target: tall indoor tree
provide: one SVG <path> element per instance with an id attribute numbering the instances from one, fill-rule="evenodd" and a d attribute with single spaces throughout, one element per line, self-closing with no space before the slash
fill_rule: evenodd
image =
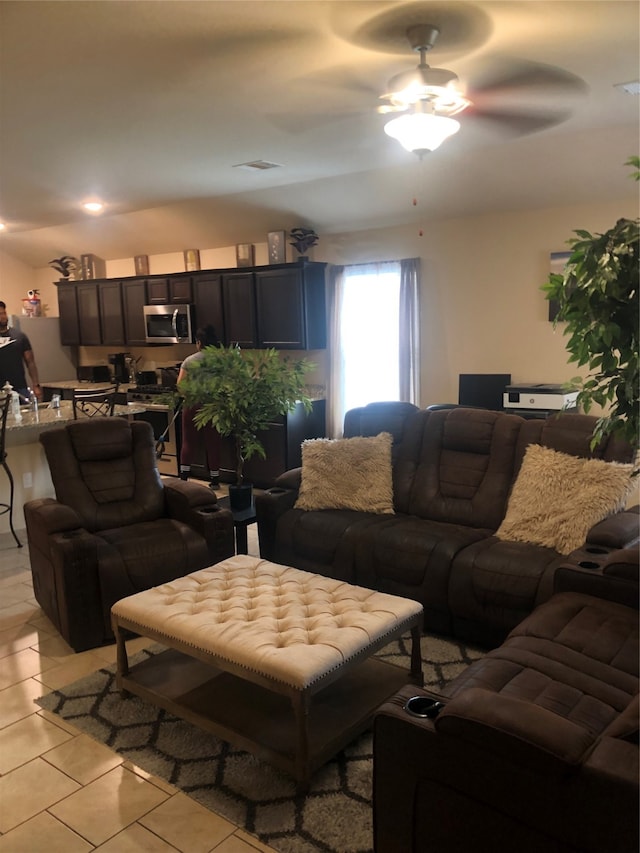
<path id="1" fill-rule="evenodd" d="M 640 220 L 621 218 L 608 230 L 601 234 L 592 234 L 585 230 L 575 230 L 576 237 L 568 241 L 571 253 L 562 274 L 551 274 L 548 282 L 543 286 L 547 299 L 557 301 L 559 307 L 554 323 L 564 322 L 570 361 L 587 367 L 589 375 L 571 380 L 579 388 L 578 403 L 588 413 L 595 403 L 603 408 L 604 414 L 598 419 L 592 440 L 593 447 L 607 434 L 616 433 L 638 447 L 640 439 L 639 344 L 639 326 Z M 640 178 L 640 157 L 631 157 L 626 164 L 633 167 L 633 177 L 637 182 Z"/>

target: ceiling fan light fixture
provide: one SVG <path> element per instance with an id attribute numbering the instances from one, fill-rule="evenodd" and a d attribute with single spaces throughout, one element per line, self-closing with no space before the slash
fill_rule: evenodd
<path id="1" fill-rule="evenodd" d="M 414 112 L 410 114 L 405 114 L 386 123 L 384 127 L 385 133 L 398 140 L 405 149 L 420 156 L 427 151 L 434 151 L 448 138 L 459 131 L 461 125 L 458 121 L 449 117 L 436 115 L 432 113 Z"/>

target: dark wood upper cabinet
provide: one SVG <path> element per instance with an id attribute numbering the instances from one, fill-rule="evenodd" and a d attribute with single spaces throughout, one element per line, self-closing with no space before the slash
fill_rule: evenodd
<path id="1" fill-rule="evenodd" d="M 102 344 L 98 291 L 98 285 L 94 283 L 78 283 L 77 289 L 78 313 L 81 345 L 98 345 Z"/>
<path id="2" fill-rule="evenodd" d="M 258 344 L 257 334 L 254 277 L 254 272 L 222 274 L 223 309 L 225 334 L 224 341 L 227 345 L 238 345 L 242 348 L 256 348 Z"/>
<path id="3" fill-rule="evenodd" d="M 130 346 L 146 345 L 146 333 L 143 312 L 143 307 L 146 303 L 146 281 L 142 279 L 133 279 L 121 282 L 125 337 L 125 343 Z"/>
<path id="4" fill-rule="evenodd" d="M 121 282 L 117 281 L 106 281 L 98 283 L 98 293 L 101 329 L 101 344 L 112 346 L 124 346 L 126 342 L 124 325 Z"/>
<path id="5" fill-rule="evenodd" d="M 195 273 L 192 279 L 193 299 L 195 318 L 195 330 L 211 324 L 214 328 L 218 339 L 222 342 L 226 340 L 224 321 L 222 286 L 222 274 L 205 273 L 201 275 Z"/>
<path id="6" fill-rule="evenodd" d="M 57 285 L 57 291 L 59 311 L 59 320 L 60 340 L 61 344 L 71 346 L 76 346 L 80 344 L 80 332 L 77 297 L 77 287 L 75 282 L 72 283 L 62 282 Z"/>
<path id="7" fill-rule="evenodd" d="M 325 293 L 324 264 L 317 267 L 301 265 L 255 271 L 257 318 L 259 346 L 283 349 L 317 349 L 326 347 Z"/>
<path id="8" fill-rule="evenodd" d="M 61 342 L 67 345 L 141 346 L 146 344 L 143 308 L 144 304 L 194 304 L 195 329 L 212 324 L 221 343 L 249 348 L 272 347 L 278 349 L 321 349 L 326 347 L 325 264 L 313 262 L 255 267 L 239 270 L 212 270 L 155 277 L 133 277 L 122 280 L 107 280 L 57 283 Z"/>
<path id="9" fill-rule="evenodd" d="M 148 300 L 147 304 L 157 304 L 161 305 L 172 304 L 190 304 L 192 300 L 191 276 L 176 276 L 172 277 L 153 279 L 147 279 L 147 296 Z"/>

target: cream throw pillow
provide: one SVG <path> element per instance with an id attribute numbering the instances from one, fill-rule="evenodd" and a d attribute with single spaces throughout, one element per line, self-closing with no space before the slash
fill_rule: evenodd
<path id="1" fill-rule="evenodd" d="M 553 548 L 562 554 L 567 554 L 583 545 L 590 527 L 623 508 L 632 487 L 632 465 L 576 457 L 537 445 L 530 445 L 527 449 L 521 468 L 513 487 L 505 517 L 496 534 L 499 539 L 528 542 Z"/>
<path id="2" fill-rule="evenodd" d="M 307 440 L 302 443 L 302 461 L 301 484 L 295 507 L 302 510 L 347 509 L 383 514 L 394 513 L 391 457 L 392 437 L 388 432 L 372 437 L 357 437 L 336 440 L 322 439 Z"/>

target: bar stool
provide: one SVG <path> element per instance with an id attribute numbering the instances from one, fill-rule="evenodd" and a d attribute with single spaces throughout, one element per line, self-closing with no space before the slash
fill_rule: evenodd
<path id="1" fill-rule="evenodd" d="M 112 416 L 114 411 L 116 396 L 118 389 L 118 384 L 104 389 L 95 390 L 73 389 L 72 402 L 74 419 L 85 417 L 104 416 Z"/>
<path id="2" fill-rule="evenodd" d="M 4 469 L 8 477 L 10 485 L 10 496 L 9 503 L 4 502 L 0 502 L 0 516 L 8 512 L 10 529 L 17 544 L 17 547 L 23 547 L 13 527 L 13 520 L 14 482 L 13 477 L 7 462 L 7 454 L 5 448 L 6 426 L 9 409 L 11 402 L 11 395 L 6 394 L 4 399 L 0 398 L 0 415 L 1 419 L 0 442 L 0 463 Z"/>

